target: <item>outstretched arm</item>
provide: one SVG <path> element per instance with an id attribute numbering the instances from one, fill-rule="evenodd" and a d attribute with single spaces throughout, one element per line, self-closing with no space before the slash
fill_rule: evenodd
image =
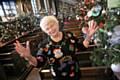
<path id="1" fill-rule="evenodd" d="M 13 44 L 15 45 L 15 50 L 16 50 L 19 55 L 20 53 L 20 56 L 27 60 L 31 65 L 36 66 L 37 66 L 37 61 L 35 57 L 31 55 L 29 44 L 29 41 L 26 42 L 26 47 L 25 47 L 22 45 L 21 45 L 19 41 L 15 41 L 17 42 Z"/>
<path id="2" fill-rule="evenodd" d="M 83 44 L 87 49 L 89 46 L 89 45 L 91 38 L 94 34 L 99 28 L 94 20 L 92 20 L 88 22 L 89 27 L 88 30 L 87 35 L 84 41 L 83 40 Z"/>

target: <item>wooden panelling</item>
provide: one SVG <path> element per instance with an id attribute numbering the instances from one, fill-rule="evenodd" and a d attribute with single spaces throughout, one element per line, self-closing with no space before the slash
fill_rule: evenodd
<path id="1" fill-rule="evenodd" d="M 81 72 L 81 79 L 79 80 L 110 80 L 110 79 L 108 79 L 112 77 L 107 75 L 110 75 L 104 71 L 108 68 L 104 67 L 82 67 L 84 68 L 80 68 Z M 52 78 L 52 76 L 49 69 L 45 69 L 40 71 L 40 75 L 42 79 L 43 80 L 51 80 Z M 113 79 L 111 79 L 111 80 L 112 80 Z"/>

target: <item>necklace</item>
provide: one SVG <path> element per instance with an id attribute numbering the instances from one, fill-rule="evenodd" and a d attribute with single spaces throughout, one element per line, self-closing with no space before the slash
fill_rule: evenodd
<path id="1" fill-rule="evenodd" d="M 63 38 L 63 33 L 61 32 L 59 32 L 57 36 L 56 34 L 56 37 L 51 37 L 53 36 L 49 37 L 53 40 L 51 41 L 57 42 L 61 41 Z"/>

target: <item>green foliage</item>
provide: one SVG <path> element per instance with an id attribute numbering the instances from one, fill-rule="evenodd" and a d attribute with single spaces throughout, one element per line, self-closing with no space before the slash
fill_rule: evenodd
<path id="1" fill-rule="evenodd" d="M 118 49 L 116 48 L 107 48 L 109 49 L 102 48 L 98 48 L 93 51 L 95 52 L 93 52 L 91 57 L 89 58 L 93 61 L 93 65 L 102 66 L 100 65 L 105 66 L 109 66 L 113 63 L 120 63 L 120 49 L 119 51 L 120 47 L 120 45 Z"/>
<path id="2" fill-rule="evenodd" d="M 16 38 L 17 37 L 19 37 L 23 35 L 23 33 L 26 33 L 34 30 L 40 27 L 38 26 L 37 22 L 37 18 L 33 15 L 21 15 L 17 17 L 13 20 L 6 22 L 0 22 L 0 34 L 1 32 L 0 37 L 0 42 L 3 43 L 10 41 Z"/>
<path id="3" fill-rule="evenodd" d="M 117 25 L 120 25 L 120 20 L 119 22 L 120 18 L 116 15 L 115 15 L 112 13 L 108 12 L 107 19 L 105 21 L 105 27 L 102 29 L 106 32 L 102 32 L 98 31 L 97 34 L 99 36 L 97 36 L 100 40 L 100 46 L 97 48 L 95 48 L 90 58 L 93 62 L 93 65 L 100 66 L 109 66 L 113 63 L 120 63 L 120 44 L 116 44 L 116 45 L 111 47 L 110 45 L 112 45 L 108 42 L 108 38 L 109 39 L 112 37 L 108 35 L 107 32 L 109 31 L 113 32 L 113 28 Z"/>

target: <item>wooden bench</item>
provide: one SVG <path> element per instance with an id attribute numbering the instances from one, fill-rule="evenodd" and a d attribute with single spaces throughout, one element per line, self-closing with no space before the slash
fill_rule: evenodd
<path id="1" fill-rule="evenodd" d="M 113 77 L 111 75 L 111 73 L 107 73 L 111 71 L 110 69 L 103 66 L 98 66 L 100 67 L 82 67 L 80 68 L 81 72 L 81 76 L 80 80 L 114 80 L 112 79 Z M 49 69 L 44 69 L 40 71 L 40 76 L 42 80 L 52 80 L 52 76 Z M 107 71 L 108 70 L 110 71 Z"/>

